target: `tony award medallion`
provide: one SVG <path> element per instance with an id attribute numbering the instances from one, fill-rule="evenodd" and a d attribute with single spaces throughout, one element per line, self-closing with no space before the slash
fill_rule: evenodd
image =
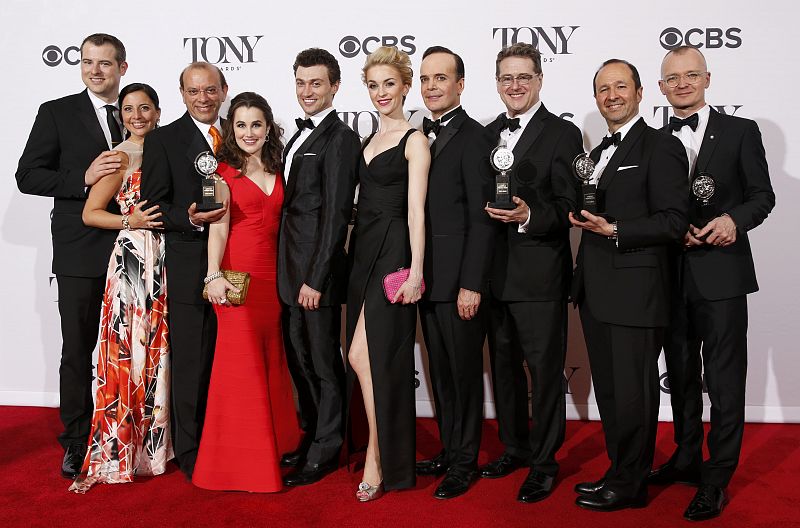
<path id="1" fill-rule="evenodd" d="M 196 171 L 202 176 L 202 199 L 197 205 L 197 210 L 205 212 L 220 209 L 224 205 L 218 201 L 216 194 L 216 182 L 219 177 L 215 174 L 219 163 L 210 151 L 204 151 L 197 156 L 194 163 Z"/>
<path id="2" fill-rule="evenodd" d="M 514 156 L 512 151 L 503 144 L 495 148 L 490 155 L 490 162 L 494 170 L 499 171 L 495 178 L 495 201 L 489 204 L 489 207 L 500 209 L 515 209 L 516 205 L 511 201 L 510 184 L 510 179 L 508 173 L 514 162 Z"/>
<path id="3" fill-rule="evenodd" d="M 576 178 L 581 181 L 581 192 L 577 209 L 574 216 L 580 221 L 586 220 L 580 213 L 581 210 L 585 210 L 590 213 L 595 215 L 598 213 L 597 194 L 597 184 L 589 183 L 594 172 L 595 168 L 595 163 L 587 154 L 583 153 L 575 157 L 572 164 L 573 172 Z"/>
<path id="4" fill-rule="evenodd" d="M 691 187 L 692 193 L 694 196 L 694 211 L 692 224 L 699 228 L 703 227 L 712 219 L 718 216 L 714 206 L 711 200 L 715 193 L 716 188 L 714 180 L 710 173 L 701 172 L 692 180 Z"/>

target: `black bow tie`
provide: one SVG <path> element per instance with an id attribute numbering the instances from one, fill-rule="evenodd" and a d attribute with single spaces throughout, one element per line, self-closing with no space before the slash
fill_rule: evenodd
<path id="1" fill-rule="evenodd" d="M 697 115 L 696 113 L 685 119 L 681 119 L 674 116 L 670 118 L 669 123 L 669 128 L 671 132 L 679 131 L 683 126 L 688 126 L 693 130 L 691 131 L 696 131 L 699 121 L 698 113 Z"/>
<path id="2" fill-rule="evenodd" d="M 520 118 L 508 118 L 505 113 L 499 116 L 500 127 L 501 131 L 507 129 L 511 132 L 513 132 L 520 128 Z"/>
<path id="3" fill-rule="evenodd" d="M 609 136 L 604 137 L 599 146 L 601 152 L 608 148 L 609 146 L 613 145 L 615 146 L 619 144 L 621 140 L 621 132 L 617 132 Z"/>
<path id="4" fill-rule="evenodd" d="M 306 118 L 304 119 L 300 118 L 296 118 L 295 121 L 297 127 L 299 131 L 303 131 L 306 127 L 310 130 L 316 128 L 311 118 Z"/>
<path id="5" fill-rule="evenodd" d="M 440 132 L 442 125 L 440 120 L 432 120 L 427 117 L 423 118 L 423 133 L 427 136 L 432 132 L 438 136 Z"/>

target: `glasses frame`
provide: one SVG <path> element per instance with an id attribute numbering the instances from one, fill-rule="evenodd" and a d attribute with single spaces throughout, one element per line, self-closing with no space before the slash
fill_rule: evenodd
<path id="1" fill-rule="evenodd" d="M 698 83 L 703 79 L 706 78 L 709 72 L 705 71 L 691 71 L 684 74 L 676 74 L 668 76 L 662 80 L 668 88 L 675 88 L 681 84 L 681 81 L 685 79 L 685 82 L 690 85 L 694 85 Z M 690 78 L 690 76 L 697 76 L 693 82 Z"/>

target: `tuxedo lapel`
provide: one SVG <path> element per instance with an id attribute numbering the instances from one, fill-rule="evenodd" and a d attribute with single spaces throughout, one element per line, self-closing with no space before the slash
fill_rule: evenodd
<path id="1" fill-rule="evenodd" d="M 621 163 L 627 156 L 633 147 L 637 142 L 647 126 L 641 117 L 632 127 L 625 136 L 610 159 L 601 176 L 598 188 L 605 189 L 611 184 Z"/>
<path id="2" fill-rule="evenodd" d="M 290 174 L 287 177 L 287 181 L 285 191 L 285 201 L 288 202 L 292 196 L 297 183 L 297 175 L 298 171 L 302 165 L 302 159 L 305 153 L 307 153 L 316 140 L 327 133 L 328 129 L 339 119 L 335 110 L 332 110 L 320 123 L 305 140 L 294 153 Z"/>
<path id="3" fill-rule="evenodd" d="M 719 114 L 712 108 L 709 113 L 709 119 L 700 148 L 695 166 L 695 174 L 706 171 L 714 150 L 719 142 L 719 138 L 722 133 L 722 129 L 718 127 Z"/>
<path id="4" fill-rule="evenodd" d="M 77 95 L 77 112 L 80 119 L 86 128 L 93 141 L 105 151 L 109 149 L 108 143 L 98 120 L 96 111 L 86 90 Z"/>
<path id="5" fill-rule="evenodd" d="M 213 152 L 211 148 L 203 135 L 195 124 L 188 112 L 181 117 L 181 125 L 182 129 L 180 137 L 183 138 L 186 145 L 185 155 L 193 167 L 198 154 L 205 151 Z"/>
<path id="6" fill-rule="evenodd" d="M 292 147 L 299 137 L 302 131 L 298 129 L 295 133 L 291 138 L 285 147 L 282 154 L 282 165 L 285 169 L 288 154 Z"/>
<path id="7" fill-rule="evenodd" d="M 467 116 L 466 112 L 463 109 L 451 119 L 447 125 L 441 128 L 431 146 L 432 152 L 432 157 L 435 159 L 442 151 L 450 140 L 457 134 L 461 124 L 465 121 Z"/>
<path id="8" fill-rule="evenodd" d="M 514 147 L 513 152 L 515 161 L 514 166 L 518 163 L 540 135 L 545 125 L 544 121 L 549 117 L 549 113 L 542 103 L 539 109 L 532 117 L 528 123 L 520 138 Z"/>

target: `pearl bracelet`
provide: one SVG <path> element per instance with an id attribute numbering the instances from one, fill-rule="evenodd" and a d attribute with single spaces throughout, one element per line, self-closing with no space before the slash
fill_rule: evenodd
<path id="1" fill-rule="evenodd" d="M 218 271 L 213 273 L 212 273 L 203 279 L 204 284 L 208 284 L 214 280 L 218 278 L 219 278 L 223 277 L 223 273 L 222 271 Z"/>

